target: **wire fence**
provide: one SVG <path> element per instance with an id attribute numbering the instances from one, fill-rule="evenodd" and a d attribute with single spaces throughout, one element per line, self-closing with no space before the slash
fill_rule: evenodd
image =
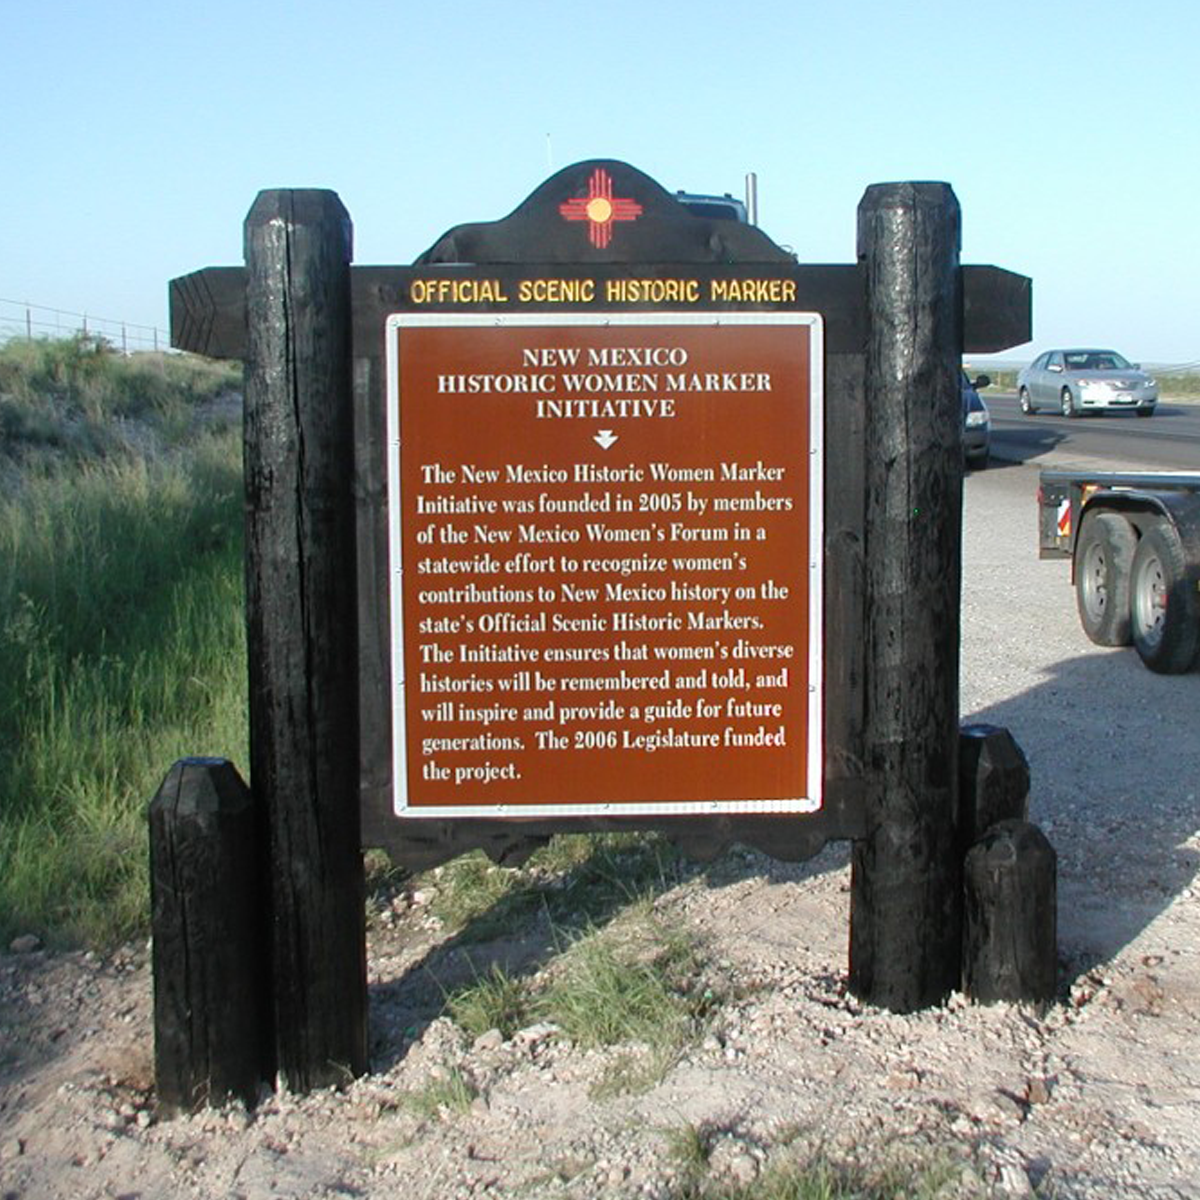
<path id="1" fill-rule="evenodd" d="M 101 337 L 127 355 L 134 350 L 149 350 L 170 349 L 168 332 L 157 327 L 22 301 L 0 298 L 0 341 L 15 337 L 69 337 L 78 334 Z M 1154 363 L 1154 374 L 1166 376 L 1192 375 L 1200 373 L 1200 360 L 1183 363 Z M 997 371 L 1009 365 L 996 363 Z"/>
<path id="2" fill-rule="evenodd" d="M 169 348 L 169 335 L 160 328 L 113 318 L 20 301 L 0 298 L 0 340 L 15 337 L 70 337 L 76 335 L 100 337 L 126 354 L 136 350 L 156 350 Z"/>

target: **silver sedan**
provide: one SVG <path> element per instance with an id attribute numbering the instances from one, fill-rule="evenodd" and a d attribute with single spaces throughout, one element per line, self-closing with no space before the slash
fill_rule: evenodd
<path id="1" fill-rule="evenodd" d="M 1100 349 L 1047 350 L 1020 372 L 1017 381 L 1019 399 L 1023 413 L 1035 413 L 1040 407 L 1060 411 L 1064 417 L 1076 417 L 1087 411 L 1135 411 L 1140 418 L 1153 415 L 1158 399 L 1157 382 L 1149 375 L 1115 351 Z"/>

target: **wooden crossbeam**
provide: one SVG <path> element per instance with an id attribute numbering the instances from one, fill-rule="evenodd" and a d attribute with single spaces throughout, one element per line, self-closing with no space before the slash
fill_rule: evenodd
<path id="1" fill-rule="evenodd" d="M 238 360 L 245 358 L 245 270 L 241 267 L 208 267 L 170 281 L 169 290 L 171 343 L 174 348 L 215 358 Z M 1025 343 L 1032 338 L 1032 281 L 1027 277 L 990 265 L 961 266 L 962 289 L 962 350 L 964 354 L 992 353 Z M 773 266 L 769 268 L 727 267 L 731 278 L 768 274 L 793 281 L 797 288 L 797 306 L 824 313 L 832 352 L 855 349 L 847 343 L 862 337 L 861 284 L 856 265 Z M 351 268 L 351 295 L 356 347 L 369 347 L 372 338 L 382 339 L 382 324 L 388 313 L 413 308 L 406 295 L 410 281 L 446 273 L 446 267 L 363 267 Z M 630 268 L 595 270 L 596 279 L 631 276 Z M 472 268 L 455 267 L 458 277 Z M 527 266 L 520 271 L 522 278 L 531 276 Z M 706 307 L 735 307 L 709 303 Z"/>

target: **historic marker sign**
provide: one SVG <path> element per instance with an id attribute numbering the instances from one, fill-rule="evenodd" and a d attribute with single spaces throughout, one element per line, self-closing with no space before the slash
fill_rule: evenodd
<path id="1" fill-rule="evenodd" d="M 355 266 L 338 258 L 329 296 L 313 306 L 314 275 L 287 273 L 297 297 L 264 316 L 282 284 L 255 288 L 249 268 L 211 267 L 171 282 L 172 344 L 203 353 L 245 358 L 252 382 L 267 349 L 295 343 L 278 375 L 284 416 L 305 421 L 303 438 L 278 435 L 278 446 L 315 445 L 308 411 L 287 407 L 297 395 L 324 419 L 353 404 L 353 480 L 345 478 L 345 445 L 333 497 L 355 497 L 357 611 L 330 618 L 338 631 L 357 627 L 357 664 L 340 651 L 330 660 L 357 674 L 362 841 L 417 869 L 481 846 L 499 862 L 567 829 L 664 828 L 691 852 L 707 856 L 736 840 L 789 860 L 815 853 L 828 839 L 862 839 L 884 770 L 871 736 L 881 714 L 908 710 L 870 688 L 912 638 L 891 636 L 892 610 L 928 572 L 877 583 L 871 556 L 908 545 L 908 525 L 872 533 L 880 516 L 910 513 L 898 473 L 871 484 L 883 402 L 912 367 L 922 422 L 937 379 L 952 406 L 960 352 L 992 352 L 1030 338 L 1029 280 L 992 266 L 957 266 L 937 296 L 947 332 L 936 371 L 919 354 L 897 375 L 871 365 L 926 311 L 897 301 L 896 281 L 876 272 L 866 239 L 854 263 L 803 264 L 754 226 L 691 216 L 656 182 L 626 163 L 594 159 L 556 172 L 505 218 L 453 226 L 411 265 Z M 266 192 L 249 227 L 282 240 L 277 261 L 292 264 L 312 229 L 346 219 L 331 192 Z M 308 713 L 292 692 L 332 693 L 319 654 L 291 650 L 279 651 L 296 675 L 251 696 L 257 730 L 275 730 L 275 709 Z M 293 396 L 293 358 L 350 344 L 352 396 L 319 381 Z M 886 212 L 941 215 L 943 185 L 891 185 L 871 192 Z M 287 594 L 271 561 L 263 567 L 271 626 L 282 637 L 316 636 L 274 602 Z M 577 561 L 644 557 L 660 571 L 619 577 L 576 569 Z M 807 368 L 781 408 L 786 346 L 808 345 Z M 429 336 L 429 365 L 404 378 L 402 347 Z M 659 494 L 704 506 L 680 513 L 636 511 Z M 613 352 L 640 346 L 683 349 L 685 364 Z M 582 358 L 524 363 L 523 350 L 579 349 Z M 933 692 L 905 669 L 899 686 L 914 703 Z M 387 425 L 404 426 L 389 482 Z M 737 510 L 759 498 L 792 500 L 788 510 Z M 793 647 L 791 659 L 742 656 L 768 646 Z M 905 416 L 899 446 L 929 437 Z M 651 526 L 662 543 L 611 540 Z M 270 511 L 290 486 L 272 469 Z M 627 341 L 639 327 L 686 336 Z M 725 464 L 761 465 L 766 479 L 747 478 Z M 302 322 L 317 313 L 324 323 L 310 346 Z M 569 472 L 568 480 L 534 481 L 540 467 Z M 727 390 L 724 375 L 745 373 L 748 390 Z M 921 652 L 919 670 L 955 676 Z M 770 343 L 761 356 L 742 354 L 753 336 Z M 688 573 L 674 563 L 706 558 L 710 569 Z M 523 342 L 527 329 L 554 331 L 552 340 Z M 918 479 L 942 479 L 952 454 Z M 634 693 L 629 678 L 667 680 Z M 288 742 L 275 758 L 292 763 L 298 742 Z M 752 389 L 757 374 L 771 375 L 772 391 Z M 482 392 L 489 374 L 510 391 Z M 787 688 L 757 686 L 786 672 Z M 686 625 L 670 630 L 660 619 L 671 613 Z M 354 773 L 340 757 L 331 778 Z M 730 627 L 752 616 L 763 628 Z M 319 765 L 333 752 L 321 736 Z"/>
<path id="2" fill-rule="evenodd" d="M 815 314 L 703 312 L 625 314 L 393 315 L 388 322 L 389 519 L 392 613 L 393 742 L 396 812 L 405 816 L 529 816 L 811 812 L 822 797 L 822 322 Z"/>
<path id="3" fill-rule="evenodd" d="M 850 981 L 857 995 L 902 1011 L 937 1001 L 960 982 L 962 890 L 957 712 L 962 353 L 1000 350 L 1030 339 L 1030 280 L 990 266 L 958 266 L 959 206 L 946 184 L 875 184 L 860 203 L 855 262 L 804 265 L 753 226 L 690 216 L 660 185 L 625 163 L 592 160 L 558 171 L 503 220 L 454 226 L 411 266 L 351 266 L 349 217 L 333 192 L 264 191 L 245 222 L 246 266 L 206 269 L 171 282 L 172 342 L 181 349 L 245 359 L 252 781 L 262 820 L 273 1052 L 262 1065 L 302 1091 L 366 1069 L 366 1002 L 362 934 L 362 846 L 385 846 L 396 862 L 419 870 L 478 847 L 508 863 L 564 830 L 658 828 L 701 857 L 740 841 L 787 860 L 809 856 L 831 838 L 854 840 Z"/>

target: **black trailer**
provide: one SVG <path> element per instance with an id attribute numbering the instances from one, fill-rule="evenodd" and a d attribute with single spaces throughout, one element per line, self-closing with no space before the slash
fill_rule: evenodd
<path id="1" fill-rule="evenodd" d="M 1041 472 L 1039 494 L 1039 557 L 1070 558 L 1080 620 L 1089 638 L 1101 646 L 1133 645 L 1147 667 L 1159 673 L 1176 674 L 1191 670 L 1200 658 L 1200 473 L 1047 471 Z"/>

